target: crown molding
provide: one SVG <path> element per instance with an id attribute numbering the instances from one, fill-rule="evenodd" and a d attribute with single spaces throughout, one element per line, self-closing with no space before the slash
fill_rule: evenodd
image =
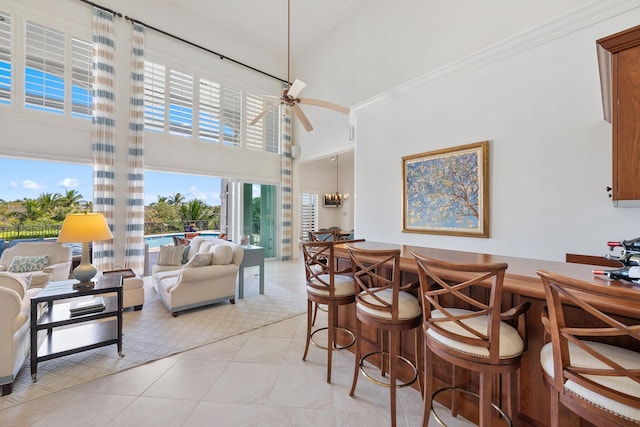
<path id="1" fill-rule="evenodd" d="M 633 9 L 640 7 L 640 0 L 593 0 L 585 5 L 565 13 L 543 24 L 524 31 L 436 69 L 372 97 L 351 107 L 353 113 L 358 114 L 385 104 L 389 100 L 409 95 L 424 88 L 466 73 L 470 70 L 475 70 L 481 67 L 516 55 L 578 31 L 582 29 Z"/>

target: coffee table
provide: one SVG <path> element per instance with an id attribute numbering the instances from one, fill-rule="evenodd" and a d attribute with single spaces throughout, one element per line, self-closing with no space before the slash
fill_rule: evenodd
<path id="1" fill-rule="evenodd" d="M 116 344 L 118 353 L 122 358 L 122 322 L 123 298 L 122 275 L 109 275 L 100 277 L 92 289 L 73 289 L 74 280 L 51 282 L 45 286 L 41 292 L 31 299 L 31 349 L 30 364 L 32 380 L 37 381 L 37 364 L 41 362 L 105 346 Z M 88 296 L 101 296 L 104 301 L 104 310 L 87 314 L 71 315 L 70 306 L 75 299 Z M 47 329 L 47 334 L 45 339 L 38 349 L 38 331 Z M 38 306 L 41 302 L 48 305 L 46 312 L 38 319 Z"/>

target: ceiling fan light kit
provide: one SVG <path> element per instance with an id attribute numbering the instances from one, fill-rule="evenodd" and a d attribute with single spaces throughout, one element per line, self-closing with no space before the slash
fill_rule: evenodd
<path id="1" fill-rule="evenodd" d="M 288 0 L 287 25 L 287 41 L 288 45 L 287 50 L 287 88 L 283 90 L 282 94 L 279 98 L 271 96 L 265 96 L 265 98 L 272 98 L 279 99 L 280 102 L 273 105 L 265 109 L 254 118 L 250 123 L 251 127 L 259 121 L 269 112 L 281 105 L 286 105 L 292 108 L 293 113 L 301 123 L 306 131 L 312 131 L 313 127 L 307 117 L 299 106 L 299 104 L 305 104 L 317 106 L 333 110 L 345 114 L 349 114 L 349 108 L 330 102 L 322 100 L 310 98 L 299 98 L 298 96 L 307 85 L 303 81 L 296 79 L 292 85 L 290 77 L 291 66 L 290 55 L 291 57 L 290 40 L 291 29 L 290 22 L 291 17 L 290 8 L 290 0 Z"/>

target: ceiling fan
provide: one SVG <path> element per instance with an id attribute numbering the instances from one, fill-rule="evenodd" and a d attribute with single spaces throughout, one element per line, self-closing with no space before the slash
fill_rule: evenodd
<path id="1" fill-rule="evenodd" d="M 298 104 L 307 104 L 327 108 L 345 114 L 349 114 L 349 108 L 327 101 L 310 98 L 299 98 L 298 96 L 307 85 L 303 81 L 296 79 L 291 85 L 290 74 L 291 63 L 290 58 L 290 0 L 288 0 L 288 18 L 287 27 L 288 34 L 287 63 L 287 88 L 283 90 L 282 95 L 279 97 L 268 95 L 262 96 L 265 98 L 271 98 L 279 101 L 264 110 L 251 121 L 249 125 L 253 126 L 269 112 L 281 105 L 286 105 L 291 106 L 294 114 L 302 124 L 306 131 L 310 131 L 314 128 Z"/>

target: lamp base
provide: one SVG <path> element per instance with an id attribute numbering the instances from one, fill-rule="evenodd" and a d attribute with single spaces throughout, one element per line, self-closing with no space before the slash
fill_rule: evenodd
<path id="1" fill-rule="evenodd" d="M 73 285 L 73 289 L 78 290 L 84 290 L 93 289 L 95 285 L 95 281 L 87 281 L 85 282 L 75 282 Z"/>

